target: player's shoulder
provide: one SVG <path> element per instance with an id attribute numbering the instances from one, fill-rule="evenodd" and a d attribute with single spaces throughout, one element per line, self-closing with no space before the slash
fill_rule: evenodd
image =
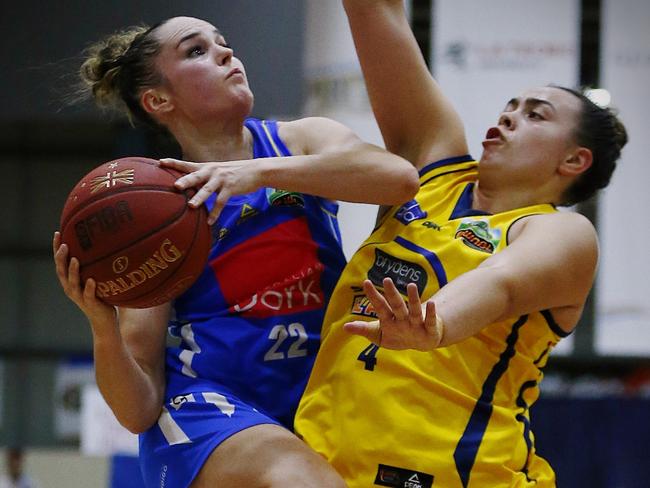
<path id="1" fill-rule="evenodd" d="M 588 232 L 596 232 L 592 223 L 585 215 L 578 212 L 570 210 L 559 210 L 555 212 L 545 213 L 530 215 L 528 218 L 530 223 L 534 225 L 566 226 L 570 226 Z"/>
<path id="2" fill-rule="evenodd" d="M 581 241 L 586 244 L 590 243 L 597 246 L 597 234 L 594 226 L 590 220 L 585 216 L 578 212 L 567 210 L 561 210 L 556 212 L 533 214 L 525 217 L 516 222 L 513 226 L 510 232 L 510 237 L 513 241 L 520 235 L 527 233 L 531 234 L 536 233 L 548 236 L 556 236 L 566 242 L 571 241 Z"/>
<path id="3" fill-rule="evenodd" d="M 292 120 L 284 121 L 278 121 L 278 130 L 284 133 L 295 133 L 299 134 L 316 133 L 322 130 L 343 130 L 347 129 L 343 124 L 331 118 L 318 116 L 311 116 Z"/>
<path id="4" fill-rule="evenodd" d="M 345 125 L 333 119 L 325 117 L 307 117 L 288 121 L 278 122 L 278 133 L 280 137 L 290 148 L 293 154 L 311 154 L 328 145 L 336 144 L 340 146 L 351 143 L 357 140 L 353 132 Z"/>

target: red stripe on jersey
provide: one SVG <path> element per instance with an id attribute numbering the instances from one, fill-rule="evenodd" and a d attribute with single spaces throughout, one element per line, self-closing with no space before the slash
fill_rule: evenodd
<path id="1" fill-rule="evenodd" d="M 317 309 L 324 306 L 324 297 L 320 284 L 322 272 L 324 268 L 317 255 L 318 245 L 314 241 L 309 230 L 306 218 L 302 217 L 285 222 L 246 240 L 209 262 L 231 312 L 253 317 L 264 317 Z"/>

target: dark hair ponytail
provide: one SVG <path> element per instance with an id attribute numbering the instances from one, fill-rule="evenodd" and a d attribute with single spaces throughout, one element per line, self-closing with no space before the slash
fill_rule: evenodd
<path id="1" fill-rule="evenodd" d="M 152 128 L 161 128 L 141 106 L 139 98 L 143 89 L 158 85 L 163 81 L 155 65 L 156 58 L 160 51 L 160 44 L 153 34 L 162 22 L 150 27 L 142 25 L 128 28 L 110 35 L 89 47 L 86 51 L 86 59 L 81 66 L 80 71 L 82 85 L 79 91 L 79 98 L 93 98 L 99 106 L 115 109 L 126 114 L 131 122 L 138 121 Z"/>
<path id="2" fill-rule="evenodd" d="M 580 99 L 582 107 L 575 133 L 577 144 L 592 150 L 593 161 L 591 167 L 580 176 L 565 193 L 563 205 L 572 205 L 583 201 L 593 196 L 596 192 L 609 184 L 622 150 L 628 141 L 627 131 L 614 110 L 597 105 L 582 92 L 570 88 L 555 86 L 574 95 Z"/>

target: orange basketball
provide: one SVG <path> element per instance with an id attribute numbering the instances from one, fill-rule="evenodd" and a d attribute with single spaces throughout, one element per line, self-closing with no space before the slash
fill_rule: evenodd
<path id="1" fill-rule="evenodd" d="M 173 184 L 182 174 L 175 170 L 161 167 L 156 160 L 138 157 L 128 157 L 107 162 L 91 171 L 79 181 L 68 196 L 62 212 L 60 225 L 62 241 L 69 246 L 70 256 L 79 259 L 82 283 L 91 276 L 97 283 L 97 296 L 109 304 L 133 308 L 146 308 L 170 301 L 187 289 L 200 275 L 206 263 L 211 241 L 210 228 L 207 224 L 207 212 L 204 206 L 194 210 L 186 204 L 194 191 L 178 191 Z"/>

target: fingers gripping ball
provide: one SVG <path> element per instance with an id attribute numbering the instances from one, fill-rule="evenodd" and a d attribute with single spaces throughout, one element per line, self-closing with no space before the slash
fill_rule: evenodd
<path id="1" fill-rule="evenodd" d="M 91 276 L 97 283 L 97 296 L 111 305 L 135 308 L 146 308 L 164 303 L 178 296 L 196 280 L 206 264 L 211 238 L 205 207 L 194 209 L 186 205 L 194 190 L 182 192 L 176 189 L 173 182 L 183 174 L 171 169 L 160 167 L 158 161 L 136 157 L 129 157 L 108 162 L 96 168 L 81 179 L 70 193 L 62 211 L 60 227 L 63 242 L 69 246 L 70 255 L 79 259 L 82 284 Z"/>

